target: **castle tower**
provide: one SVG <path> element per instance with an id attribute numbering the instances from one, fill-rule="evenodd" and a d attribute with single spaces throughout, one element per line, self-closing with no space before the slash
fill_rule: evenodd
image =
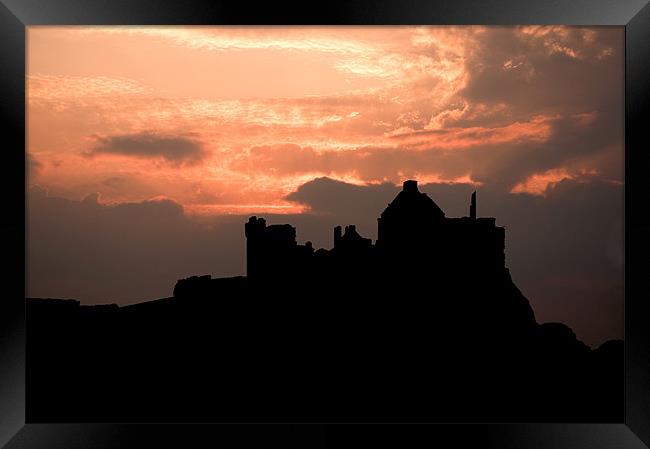
<path id="1" fill-rule="evenodd" d="M 434 228 L 444 222 L 445 214 L 435 202 L 425 193 L 419 191 L 417 180 L 408 180 L 403 183 L 402 190 L 381 214 L 378 220 L 378 245 L 385 247 L 392 247 L 396 248 L 417 245 L 430 238 Z"/>
<path id="2" fill-rule="evenodd" d="M 294 261 L 297 247 L 295 228 L 289 224 L 271 225 L 267 226 L 264 219 L 252 216 L 244 227 L 247 240 L 247 277 L 252 278 L 278 278 L 291 272 L 289 268 Z"/>
<path id="3" fill-rule="evenodd" d="M 245 234 L 247 239 L 246 244 L 246 251 L 247 277 L 256 277 L 261 274 L 262 266 L 261 256 L 262 256 L 264 234 L 266 230 L 266 222 L 264 218 L 258 218 L 255 216 L 251 216 L 245 226 Z"/>

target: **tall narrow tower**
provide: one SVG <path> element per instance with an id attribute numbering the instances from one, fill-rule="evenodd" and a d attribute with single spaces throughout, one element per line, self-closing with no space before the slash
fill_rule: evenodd
<path id="1" fill-rule="evenodd" d="M 266 222 L 264 218 L 258 218 L 253 215 L 245 225 L 246 245 L 246 252 L 247 274 L 248 278 L 254 278 L 259 276 L 262 272 L 263 266 L 261 258 L 263 257 L 264 234 L 266 230 Z"/>
<path id="2" fill-rule="evenodd" d="M 470 213 L 470 217 L 472 220 L 476 220 L 476 191 L 474 191 L 471 196 Z"/>

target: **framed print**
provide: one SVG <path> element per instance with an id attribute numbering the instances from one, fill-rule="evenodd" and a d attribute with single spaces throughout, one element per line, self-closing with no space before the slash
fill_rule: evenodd
<path id="1" fill-rule="evenodd" d="M 183 4 L 9 1 L 2 6 L 2 115 L 7 161 L 3 231 L 6 264 L 2 308 L 1 438 L 6 447 L 194 447 L 272 445 L 443 445 L 447 447 L 645 448 L 650 443 L 648 378 L 650 358 L 645 280 L 650 220 L 645 197 L 650 9 L 646 2 L 568 2 L 546 6 L 505 1 L 440 3 L 359 2 L 296 6 L 193 2 Z"/>

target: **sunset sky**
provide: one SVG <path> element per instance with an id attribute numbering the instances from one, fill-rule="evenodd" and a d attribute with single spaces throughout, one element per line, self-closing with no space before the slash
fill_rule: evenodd
<path id="1" fill-rule="evenodd" d="M 614 27 L 433 27 L 28 27 L 27 107 L 28 207 L 31 235 L 29 288 L 32 296 L 75 297 L 86 302 L 115 301 L 125 303 L 169 295 L 175 279 L 189 274 L 243 275 L 243 218 L 252 213 L 269 216 L 272 222 L 302 222 L 299 237 L 330 247 L 330 226 L 354 218 L 367 236 L 376 238 L 376 217 L 404 179 L 417 179 L 450 216 L 465 214 L 468 191 L 479 190 L 479 214 L 494 216 L 507 230 L 508 263 L 519 286 L 530 299 L 539 318 L 567 322 L 593 342 L 622 334 L 623 49 L 623 29 Z M 141 253 L 157 248 L 153 272 L 150 260 L 139 260 L 139 278 L 122 272 L 118 248 Z M 179 257 L 192 259 L 184 265 L 160 260 L 174 259 L 189 237 L 202 244 Z M 556 273 L 558 262 L 545 252 L 548 245 L 561 245 L 567 269 Z M 593 311 L 593 298 L 606 305 L 606 316 L 587 323 L 580 320 Z M 95 243 L 80 253 L 74 238 Z M 91 222 L 105 228 L 86 237 Z M 215 250 L 210 256 L 198 256 L 201 249 Z M 155 231 L 142 223 L 155 218 Z M 180 246 L 160 250 L 172 240 Z M 170 276 L 167 284 L 160 285 L 160 276 Z"/>

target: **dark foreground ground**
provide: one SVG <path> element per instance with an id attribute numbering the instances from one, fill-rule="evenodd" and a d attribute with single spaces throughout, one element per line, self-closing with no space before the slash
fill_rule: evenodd
<path id="1" fill-rule="evenodd" d="M 129 306 L 81 306 L 73 300 L 27 299 L 27 413 L 29 422 L 282 422 L 388 422 L 621 422 L 623 418 L 623 341 L 609 341 L 594 351 L 576 339 L 571 329 L 561 324 L 537 324 L 528 302 L 505 273 L 472 280 L 447 276 L 433 288 L 425 276 L 364 279 L 340 278 L 331 282 L 252 282 L 246 277 L 196 281 L 176 290 L 175 297 Z"/>

